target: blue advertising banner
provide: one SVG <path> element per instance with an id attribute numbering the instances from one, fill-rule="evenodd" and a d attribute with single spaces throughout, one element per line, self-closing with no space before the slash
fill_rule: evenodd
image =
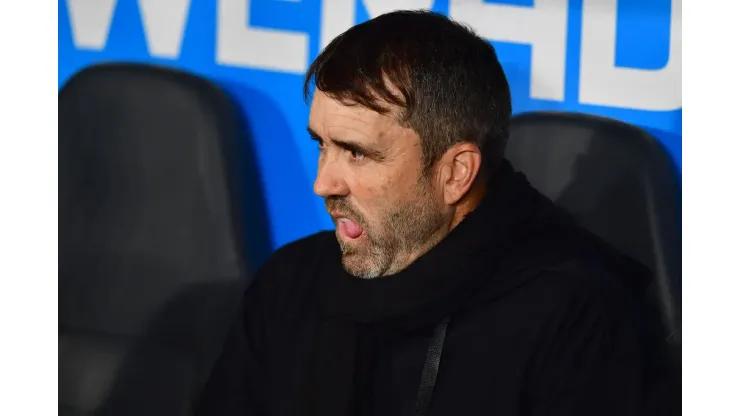
<path id="1" fill-rule="evenodd" d="M 681 167 L 682 104 L 681 99 L 681 0 L 59 0 L 59 87 L 78 70 L 93 63 L 108 61 L 148 62 L 181 68 L 210 78 L 229 90 L 240 101 L 248 122 L 261 173 L 274 248 L 322 229 L 334 228 L 321 200 L 312 194 L 312 184 L 317 165 L 317 149 L 305 131 L 309 109 L 302 97 L 302 76 L 311 61 L 331 39 L 353 25 L 393 9 L 432 9 L 465 23 L 494 44 L 511 83 L 514 111 L 559 110 L 590 113 L 615 118 L 646 128 L 661 141 Z"/>

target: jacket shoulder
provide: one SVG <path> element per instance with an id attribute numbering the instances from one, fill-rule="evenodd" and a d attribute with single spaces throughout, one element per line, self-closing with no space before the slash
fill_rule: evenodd
<path id="1" fill-rule="evenodd" d="M 333 231 L 322 231 L 294 241 L 279 247 L 258 270 L 248 291 L 259 297 L 270 293 L 274 295 L 297 286 L 302 286 L 301 281 L 306 280 L 313 275 L 312 271 L 319 265 L 325 257 L 334 247 L 337 243 Z"/>
<path id="2" fill-rule="evenodd" d="M 303 261 L 313 259 L 330 245 L 335 238 L 333 232 L 329 231 L 321 231 L 286 244 L 278 248 L 268 259 L 260 271 L 261 272 L 266 269 L 270 269 L 277 268 L 281 266 L 299 265 Z"/>

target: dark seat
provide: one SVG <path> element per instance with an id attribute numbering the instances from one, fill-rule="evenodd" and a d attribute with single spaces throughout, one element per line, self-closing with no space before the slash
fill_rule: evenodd
<path id="1" fill-rule="evenodd" d="M 620 251 L 647 266 L 653 272 L 653 281 L 647 294 L 659 311 L 663 334 L 659 334 L 668 343 L 671 354 L 680 354 L 681 302 L 681 218 L 680 175 L 673 161 L 658 141 L 641 129 L 619 121 L 581 114 L 539 112 L 518 115 L 513 118 L 507 153 L 507 157 L 518 170 L 523 171 L 537 189 L 574 216 L 582 225 Z"/>
<path id="2" fill-rule="evenodd" d="M 243 209 L 244 130 L 237 108 L 221 89 L 200 77 L 168 69 L 132 64 L 106 64 L 85 69 L 69 80 L 59 93 L 59 407 L 60 415 L 188 415 L 221 349 L 252 269 L 245 255 Z"/>

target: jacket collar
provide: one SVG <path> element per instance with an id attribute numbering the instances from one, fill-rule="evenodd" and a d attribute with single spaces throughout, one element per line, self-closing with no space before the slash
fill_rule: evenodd
<path id="1" fill-rule="evenodd" d="M 392 276 L 374 279 L 358 279 L 345 272 L 341 264 L 341 254 L 336 240 L 328 247 L 330 259 L 321 278 L 320 297 L 324 316 L 358 322 L 390 321 L 394 324 L 406 327 L 426 326 L 440 320 L 466 304 L 483 286 L 491 287 L 490 280 L 497 278 L 489 273 L 481 273 L 481 265 L 485 265 L 487 270 L 492 270 L 506 251 L 508 243 L 532 222 L 532 218 L 551 207 L 550 202 L 532 188 L 522 174 L 515 171 L 508 161 L 504 161 L 499 170 L 488 182 L 486 194 L 476 209 L 471 213 L 438 244 L 402 271 Z"/>

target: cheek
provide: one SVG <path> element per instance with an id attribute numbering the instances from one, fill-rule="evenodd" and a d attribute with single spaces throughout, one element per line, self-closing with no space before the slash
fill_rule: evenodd
<path id="1" fill-rule="evenodd" d="M 363 213 L 369 214 L 374 211 L 375 211 L 380 202 L 387 198 L 388 187 L 381 183 L 377 183 L 367 180 L 358 180 L 349 185 L 352 198 L 359 206 Z"/>
<path id="2" fill-rule="evenodd" d="M 401 177 L 397 178 L 385 178 L 377 183 L 357 183 L 359 191 L 355 194 L 358 203 L 370 222 L 374 222 L 399 210 L 400 207 L 407 205 L 414 204 L 420 196 L 416 181 L 409 177 Z"/>
<path id="3" fill-rule="evenodd" d="M 415 164 L 412 160 L 399 161 L 393 166 L 367 166 L 348 170 L 347 183 L 355 205 L 370 223 L 376 223 L 386 216 L 397 210 L 400 206 L 414 203 L 419 197 L 418 178 L 419 174 Z"/>
<path id="4" fill-rule="evenodd" d="M 380 217 L 384 216 L 388 208 L 396 204 L 399 197 L 399 192 L 394 181 L 386 177 L 380 176 L 363 175 L 362 177 L 356 177 L 349 185 L 353 201 L 368 222 L 372 223 L 376 223 Z"/>

